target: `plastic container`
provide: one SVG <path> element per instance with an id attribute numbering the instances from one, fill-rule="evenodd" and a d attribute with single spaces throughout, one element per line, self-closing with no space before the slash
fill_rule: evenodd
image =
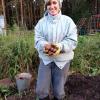
<path id="1" fill-rule="evenodd" d="M 27 89 L 29 89 L 32 76 L 30 73 L 22 73 L 18 74 L 15 76 L 17 88 L 19 92 L 21 92 Z"/>

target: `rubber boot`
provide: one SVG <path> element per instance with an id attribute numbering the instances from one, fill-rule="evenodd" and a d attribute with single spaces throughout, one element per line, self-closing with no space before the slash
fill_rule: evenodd
<path id="1" fill-rule="evenodd" d="M 47 97 L 40 99 L 39 97 L 39 100 L 50 100 L 48 95 Z"/>
<path id="2" fill-rule="evenodd" d="M 62 99 L 58 99 L 55 97 L 54 96 L 53 100 L 64 100 Z"/>

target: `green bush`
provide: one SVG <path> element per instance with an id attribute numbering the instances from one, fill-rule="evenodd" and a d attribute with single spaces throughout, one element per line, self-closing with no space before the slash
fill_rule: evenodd
<path id="1" fill-rule="evenodd" d="M 100 34 L 98 33 L 93 36 L 89 35 L 91 36 L 79 36 L 79 41 L 78 46 L 75 51 L 75 56 L 71 66 L 72 66 L 72 69 L 82 73 L 84 74 L 95 75 L 100 74 Z"/>
<path id="2" fill-rule="evenodd" d="M 22 72 L 32 71 L 36 70 L 36 67 L 35 66 L 36 64 L 37 66 L 36 61 L 34 61 L 35 59 L 38 60 L 37 52 L 36 51 L 34 47 L 34 38 L 33 34 L 27 34 L 29 35 L 25 34 L 27 35 L 23 34 L 25 35 L 11 35 L 3 37 L 0 37 L 0 71 L 1 73 L 0 78 L 3 78 L 8 76 L 12 78 L 14 78 L 14 77 L 17 73 Z M 35 63 L 35 65 L 33 67 L 34 62 Z"/>
<path id="3" fill-rule="evenodd" d="M 28 34 L 18 35 L 10 35 L 2 37 L 1 35 L 0 40 L 0 79 L 4 78 L 10 76 L 8 77 L 14 78 L 15 75 L 20 72 L 24 72 L 29 71 L 33 73 L 37 73 L 37 70 L 39 62 L 38 54 L 35 48 L 34 47 L 34 35 L 29 33 Z M 75 70 L 73 71 L 79 72 L 83 74 L 95 75 L 100 74 L 100 34 L 98 33 L 93 36 L 89 36 L 83 35 L 85 36 L 79 36 L 79 42 L 77 47 L 75 51 L 75 56 L 71 64 L 71 69 L 69 70 Z"/>

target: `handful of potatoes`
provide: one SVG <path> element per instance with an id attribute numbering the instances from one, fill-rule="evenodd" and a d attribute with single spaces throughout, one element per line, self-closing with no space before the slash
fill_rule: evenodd
<path id="1" fill-rule="evenodd" d="M 48 44 L 50 45 L 46 45 L 45 48 L 44 52 L 48 55 L 50 56 L 54 56 L 59 54 L 60 52 L 60 48 L 55 44 Z"/>

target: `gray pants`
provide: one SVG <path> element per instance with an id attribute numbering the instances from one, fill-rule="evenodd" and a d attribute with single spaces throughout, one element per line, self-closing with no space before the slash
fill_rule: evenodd
<path id="1" fill-rule="evenodd" d="M 38 72 L 37 84 L 36 88 L 36 92 L 39 98 L 43 98 L 49 95 L 49 93 L 51 85 L 52 84 L 53 95 L 57 98 L 59 99 L 57 100 L 64 98 L 65 94 L 64 87 L 64 85 L 66 81 L 67 75 L 68 77 L 68 72 L 70 64 L 70 61 L 65 65 L 63 69 L 58 68 L 54 62 L 51 63 L 47 65 L 44 65 L 43 61 L 41 59 Z"/>

